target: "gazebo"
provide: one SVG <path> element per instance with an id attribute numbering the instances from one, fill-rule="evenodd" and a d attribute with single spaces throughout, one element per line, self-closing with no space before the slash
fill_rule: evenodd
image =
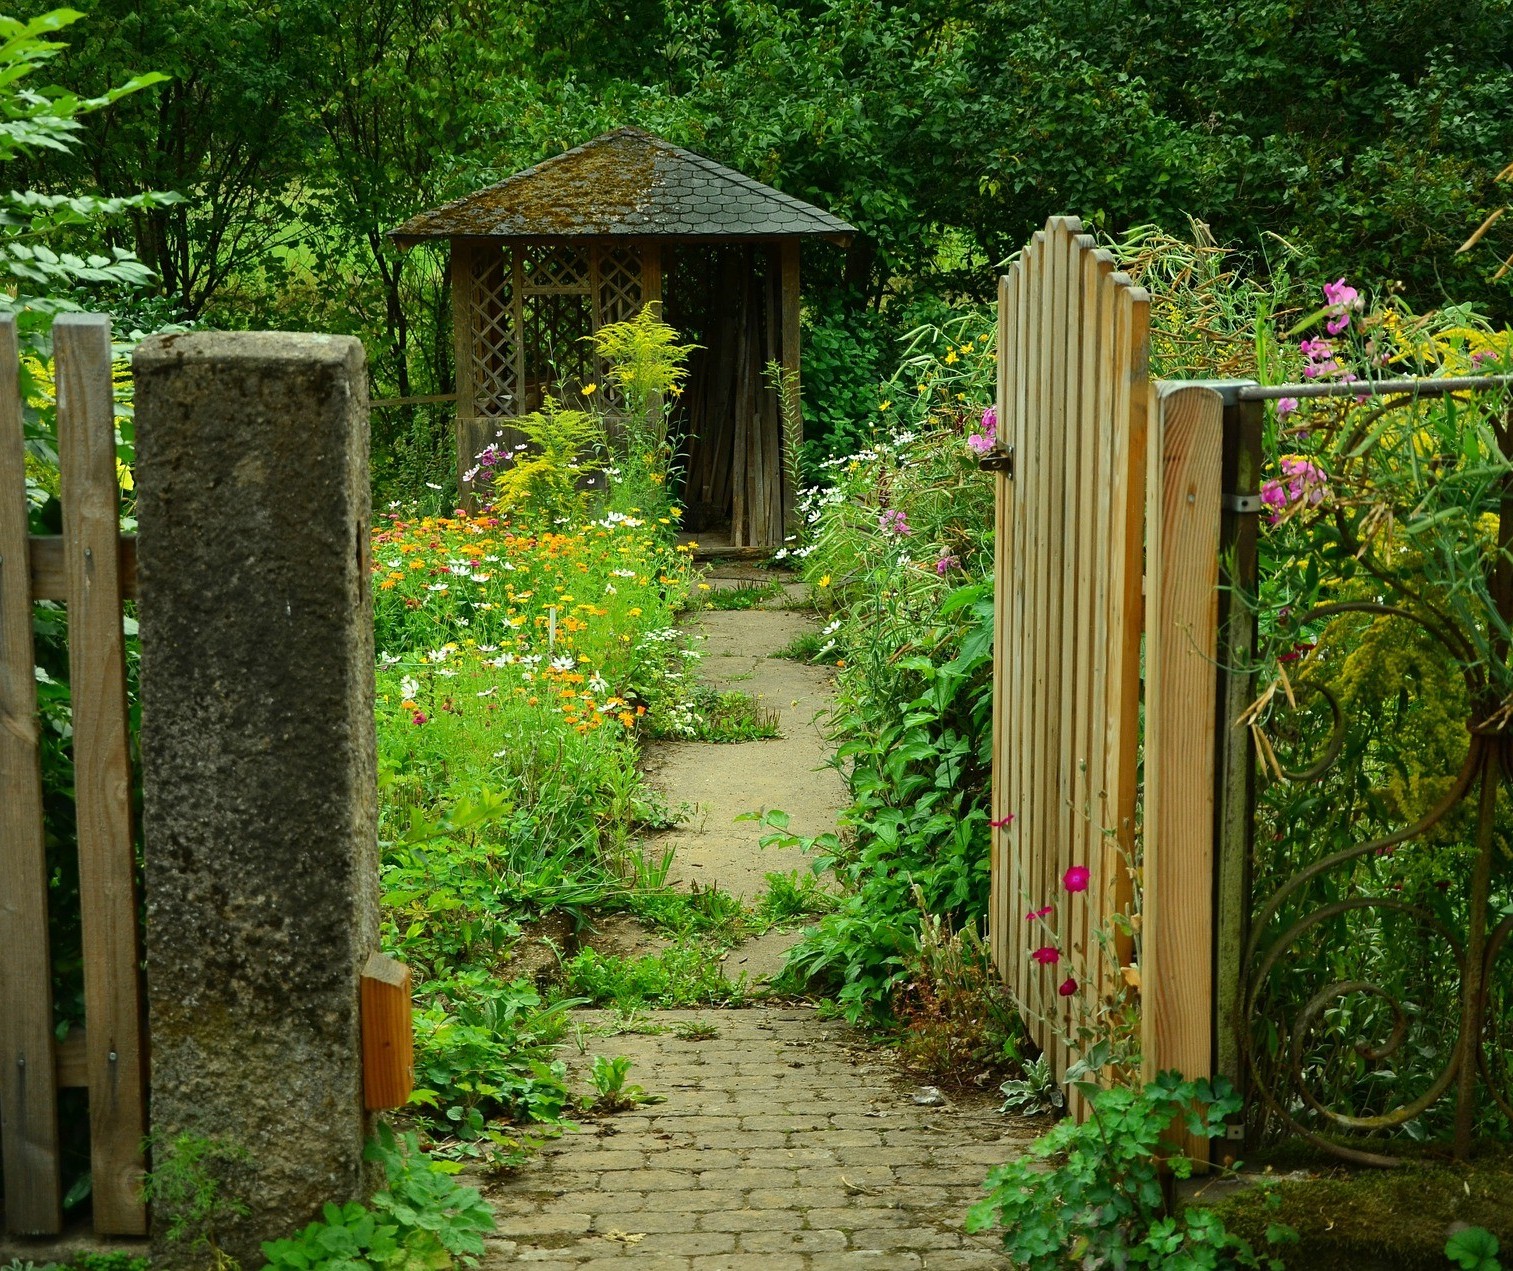
<path id="1" fill-rule="evenodd" d="M 475 456 L 500 433 L 513 443 L 509 419 L 538 409 L 546 392 L 572 403 L 586 384 L 603 382 L 585 337 L 655 301 L 683 339 L 699 343 L 678 412 L 687 529 L 719 537 L 727 527 L 731 547 L 772 547 L 781 542 L 795 492 L 786 487 L 779 397 L 765 369 L 775 361 L 795 383 L 799 370 L 799 246 L 806 237 L 848 246 L 855 229 L 825 211 L 633 127 L 612 131 L 468 196 L 414 216 L 389 234 L 400 247 L 444 239 L 450 244 L 457 388 L 456 437 L 460 488 Z"/>

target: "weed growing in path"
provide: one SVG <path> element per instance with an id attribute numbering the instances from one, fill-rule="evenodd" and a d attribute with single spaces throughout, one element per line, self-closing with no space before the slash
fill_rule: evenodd
<path id="1" fill-rule="evenodd" d="M 777 713 L 762 706 L 753 695 L 734 690 L 722 691 L 706 687 L 697 689 L 686 698 L 654 708 L 648 719 L 648 732 L 651 737 L 717 743 L 732 743 L 772 738 L 780 735 Z"/>
<path id="2" fill-rule="evenodd" d="M 732 587 L 712 587 L 709 591 L 698 593 L 706 609 L 721 611 L 750 610 L 765 601 L 782 597 L 784 593 L 781 584 L 777 582 L 755 584 L 743 584 Z"/>
<path id="3" fill-rule="evenodd" d="M 730 1006 L 743 1004 L 748 994 L 744 975 L 734 982 L 725 978 L 718 955 L 702 944 L 681 942 L 662 953 L 636 958 L 602 955 L 589 948 L 563 963 L 565 990 L 599 1005 L 612 1005 L 622 1011 L 645 1007 Z"/>
<path id="4" fill-rule="evenodd" d="M 757 918 L 766 925 L 789 925 L 800 919 L 826 914 L 834 910 L 840 899 L 834 892 L 827 890 L 816 875 L 792 871 L 787 873 L 770 872 L 765 875 L 766 888 L 757 907 Z"/>

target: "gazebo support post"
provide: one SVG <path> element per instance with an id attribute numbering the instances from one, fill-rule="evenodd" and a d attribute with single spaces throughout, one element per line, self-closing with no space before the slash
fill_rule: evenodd
<path id="1" fill-rule="evenodd" d="M 803 426 L 800 403 L 800 241 L 789 237 L 780 243 L 781 287 L 781 355 L 786 403 L 780 402 L 780 408 L 786 404 L 792 411 L 792 423 L 785 426 L 781 442 L 781 504 L 783 525 L 790 530 L 796 516 L 798 491 L 794 487 L 793 475 L 796 469 L 796 457 L 788 453 L 791 439 L 803 440 Z M 795 437 L 788 436 L 790 428 Z"/>
<path id="2" fill-rule="evenodd" d="M 450 266 L 451 291 L 453 302 L 456 401 L 454 421 L 455 472 L 460 497 L 466 502 L 468 491 L 462 476 L 471 465 L 470 449 L 475 418 L 478 414 L 471 348 L 476 301 L 471 283 L 472 261 L 475 245 L 465 239 L 453 239 Z"/>

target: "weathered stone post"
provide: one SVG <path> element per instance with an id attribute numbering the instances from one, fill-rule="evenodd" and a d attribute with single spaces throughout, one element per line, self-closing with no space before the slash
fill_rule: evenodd
<path id="1" fill-rule="evenodd" d="M 258 1245 L 315 1219 L 323 1202 L 350 1200 L 363 1192 L 365 1136 L 359 1007 L 359 971 L 378 941 L 373 649 L 368 567 L 368 411 L 363 350 L 353 337 L 250 333 L 154 336 L 135 353 L 146 928 L 153 1167 L 157 1170 L 182 1134 L 216 1142 L 208 1171 L 249 1213 L 216 1226 L 215 1241 L 247 1269 L 262 1265 Z M 166 1239 L 163 1213 L 154 1216 L 154 1268 L 204 1266 L 206 1250 Z"/>

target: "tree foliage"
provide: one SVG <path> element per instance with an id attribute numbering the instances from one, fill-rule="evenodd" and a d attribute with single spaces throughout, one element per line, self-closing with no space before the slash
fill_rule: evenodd
<path id="1" fill-rule="evenodd" d="M 1455 292 L 1506 318 L 1513 308 L 1482 260 L 1453 250 L 1497 200 L 1492 178 L 1513 153 L 1513 31 L 1507 0 L 1439 6 L 1419 0 L 991 0 L 612 0 L 464 0 L 287 0 L 273 7 L 242 0 L 87 0 L 92 19 L 61 60 L 69 79 L 96 93 L 146 62 L 172 79 L 90 124 L 88 147 L 33 164 L 44 189 L 177 189 L 184 204 L 135 210 L 123 237 L 162 277 L 162 288 L 183 311 L 226 324 L 313 325 L 367 335 L 379 389 L 403 394 L 445 391 L 451 374 L 444 259 L 437 253 L 398 254 L 383 233 L 405 215 L 490 182 L 619 123 L 637 123 L 843 215 L 862 231 L 849 254 L 818 247 L 806 255 L 814 350 L 835 350 L 809 386 L 811 414 L 836 420 L 842 401 L 866 401 L 898 333 L 938 314 L 940 299 L 986 298 L 994 269 L 1051 213 L 1070 211 L 1115 235 L 1142 223 L 1185 234 L 1191 217 L 1255 258 L 1372 282 L 1397 281 L 1420 310 Z"/>

